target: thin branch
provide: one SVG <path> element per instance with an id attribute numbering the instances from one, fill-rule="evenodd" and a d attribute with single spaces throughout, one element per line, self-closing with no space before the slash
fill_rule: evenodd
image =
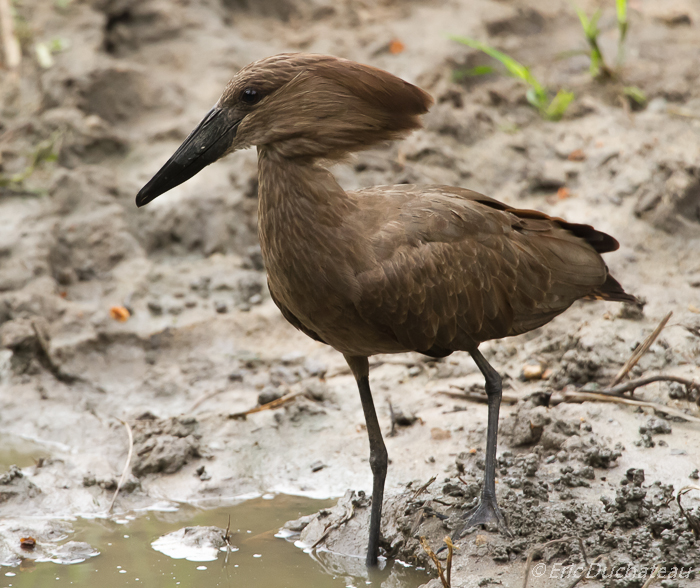
<path id="1" fill-rule="evenodd" d="M 611 383 L 610 387 L 613 387 L 621 381 L 637 363 L 657 338 L 666 325 L 673 313 L 671 311 L 664 317 L 655 329 L 645 340 L 641 345 L 637 347 Z"/>
<path id="2" fill-rule="evenodd" d="M 111 513 L 113 506 L 130 470 L 130 464 L 132 457 L 134 444 L 131 426 L 127 422 L 117 418 L 124 426 L 128 434 L 129 446 L 127 458 L 114 494 L 107 510 L 107 514 Z"/>
<path id="3" fill-rule="evenodd" d="M 657 565 L 650 576 L 647 580 L 642 587 L 643 588 L 649 588 L 654 582 L 657 577 L 659 572 L 661 568 L 661 564 L 657 564 Z"/>
<path id="4" fill-rule="evenodd" d="M 681 512 L 686 519 L 688 523 L 691 528 L 696 539 L 700 539 L 700 523 L 694 518 L 686 511 L 684 509 L 681 503 L 681 496 L 687 493 L 692 490 L 700 490 L 700 486 L 691 485 L 683 487 L 679 490 L 676 499 L 678 505 Z"/>
<path id="5" fill-rule="evenodd" d="M 700 418 L 689 415 L 679 410 L 656 403 L 640 401 L 605 394 L 582 392 L 565 392 L 560 396 L 552 396 L 550 402 L 550 406 L 565 402 L 579 403 L 593 400 L 595 401 L 615 403 L 650 408 L 656 411 L 678 417 L 691 422 L 700 423 Z"/>
<path id="6" fill-rule="evenodd" d="M 436 393 L 441 394 L 455 398 L 477 402 L 483 403 L 487 403 L 487 396 L 485 392 L 476 392 L 469 390 L 464 390 L 458 386 L 453 385 L 455 389 L 462 390 L 459 392 L 448 390 L 437 390 Z M 505 391 L 502 395 L 502 402 L 512 404 L 516 403 L 526 397 L 522 395 L 509 394 Z"/>
<path id="7" fill-rule="evenodd" d="M 229 415 L 229 418 L 234 419 L 243 419 L 251 414 L 263 411 L 277 408 L 289 402 L 298 396 L 306 393 L 306 389 L 289 393 L 277 399 L 263 405 L 260 405 L 246 411 L 237 413 L 233 413 Z"/>
<path id="8" fill-rule="evenodd" d="M 427 542 L 425 537 L 421 537 L 420 541 L 423 548 L 436 566 L 439 576 L 444 588 L 450 588 L 450 585 L 445 577 L 443 569 L 441 564 L 437 556 L 430 547 Z"/>
<path id="9" fill-rule="evenodd" d="M 699 386 L 700 385 L 693 380 L 676 376 L 659 374 L 659 375 L 651 376 L 630 381 L 624 384 L 608 388 L 601 391 L 606 394 L 617 395 L 627 392 L 654 382 L 663 381 L 670 381 L 680 383 L 684 385 L 690 390 Z"/>
<path id="10" fill-rule="evenodd" d="M 543 552 L 549 546 L 568 542 L 574 539 L 576 539 L 580 547 L 586 565 L 588 566 L 588 562 L 581 538 L 577 536 L 573 537 L 567 537 L 552 540 L 542 545 L 534 547 L 527 556 L 525 574 L 523 581 L 523 588 L 527 588 L 532 565 L 532 562 L 535 555 Z"/>
<path id="11" fill-rule="evenodd" d="M 0 31 L 3 41 L 4 59 L 6 67 L 10 70 L 16 70 L 19 66 L 21 62 L 21 49 L 20 44 L 16 35 L 10 0 L 0 0 Z"/>
<path id="12" fill-rule="evenodd" d="M 444 543 L 446 544 L 448 549 L 448 553 L 446 563 L 446 574 L 447 584 L 448 588 L 451 587 L 451 572 L 453 553 L 455 549 L 459 549 L 453 543 L 450 537 L 446 536 L 444 539 Z"/>
<path id="13" fill-rule="evenodd" d="M 195 411 L 198 407 L 206 401 L 228 390 L 225 388 L 220 388 L 215 390 L 205 393 L 198 398 L 193 404 L 190 408 L 188 412 L 191 413 Z"/>
<path id="14" fill-rule="evenodd" d="M 436 480 L 437 476 L 433 475 L 428 481 L 415 491 L 409 500 L 409 502 L 412 502 L 421 494 Z"/>

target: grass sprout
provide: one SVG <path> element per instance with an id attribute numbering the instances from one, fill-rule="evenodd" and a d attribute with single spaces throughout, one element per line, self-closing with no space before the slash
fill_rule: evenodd
<path id="1" fill-rule="evenodd" d="M 624 60 L 624 44 L 626 39 L 628 28 L 627 10 L 628 0 L 616 0 L 616 7 L 619 36 L 618 42 L 617 63 L 618 69 Z"/>
<path id="2" fill-rule="evenodd" d="M 598 43 L 598 37 L 600 33 L 598 26 L 598 22 L 602 14 L 602 10 L 600 8 L 589 18 L 581 8 L 575 7 L 576 13 L 582 26 L 585 37 L 590 49 L 590 73 L 593 78 L 612 77 L 612 72 L 605 62 L 602 52 Z"/>
<path id="3" fill-rule="evenodd" d="M 589 46 L 590 68 L 591 77 L 598 78 L 614 78 L 614 72 L 606 63 L 598 42 L 600 31 L 598 24 L 602 14 L 602 9 L 598 8 L 590 18 L 580 7 L 573 5 L 582 27 L 586 40 Z M 619 34 L 618 41 L 616 65 L 617 69 L 621 67 L 624 60 L 624 50 L 628 29 L 628 0 L 615 0 L 618 30 Z"/>
<path id="4" fill-rule="evenodd" d="M 635 86 L 625 86 L 622 91 L 624 95 L 639 106 L 642 107 L 647 104 L 647 97 L 645 93 L 639 87 Z"/>
<path id="5" fill-rule="evenodd" d="M 509 75 L 520 79 L 526 83 L 529 87 L 526 93 L 526 97 L 529 103 L 538 110 L 541 116 L 546 119 L 555 121 L 561 119 L 574 97 L 574 93 L 563 90 L 559 90 L 555 96 L 550 99 L 550 92 L 531 73 L 530 69 L 508 55 L 480 41 L 468 37 L 452 36 L 450 39 L 485 53 L 502 64 L 506 69 Z M 482 75 L 494 70 L 488 66 L 473 68 L 464 72 L 457 72 L 457 75 Z"/>
<path id="6" fill-rule="evenodd" d="M 49 137 L 39 142 L 29 156 L 29 161 L 25 168 L 20 172 L 11 176 L 6 176 L 0 173 L 0 188 L 7 188 L 12 191 L 22 191 L 24 184 L 36 170 L 40 166 L 45 163 L 55 162 L 58 158 L 62 139 L 62 132 L 56 131 Z"/>

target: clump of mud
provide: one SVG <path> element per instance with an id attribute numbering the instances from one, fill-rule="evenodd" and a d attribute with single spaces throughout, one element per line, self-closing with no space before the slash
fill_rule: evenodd
<path id="1" fill-rule="evenodd" d="M 681 511 L 676 502 L 676 488 L 659 480 L 648 483 L 643 469 L 631 468 L 621 474 L 615 469 L 624 449 L 619 443 L 611 448 L 585 421 L 562 418 L 544 409 L 541 395 L 532 395 L 501 425 L 503 436 L 514 449 L 503 451 L 497 458 L 498 500 L 513 536 L 505 537 L 491 524 L 487 530 L 469 529 L 459 541 L 453 534 L 462 527 L 468 512 L 478 504 L 483 480 L 484 456 L 480 450 L 458 454 L 446 477 L 408 484 L 404 491 L 385 500 L 381 547 L 384 554 L 434 571 L 433 562 L 420 542 L 422 537 L 431 545 L 445 565 L 444 537 L 452 535 L 459 549 L 455 554 L 455 566 L 471 566 L 487 557 L 497 564 L 523 564 L 532 551 L 537 561 L 540 547 L 554 541 L 546 550 L 547 564 L 557 563 L 563 566 L 596 562 L 591 575 L 610 588 L 639 588 L 643 582 L 631 574 L 643 562 L 681 570 L 692 578 L 700 563 L 699 508 Z M 299 533 L 301 542 L 308 547 L 322 546 L 333 552 L 363 554 L 367 535 L 371 500 L 366 495 L 349 492 L 335 507 L 287 524 L 287 529 Z M 669 433 L 670 427 L 664 419 L 651 418 L 640 429 L 655 434 Z M 598 494 L 598 502 L 590 500 L 593 485 L 606 480 L 609 486 Z M 606 577 L 606 570 L 615 569 L 623 579 Z"/>

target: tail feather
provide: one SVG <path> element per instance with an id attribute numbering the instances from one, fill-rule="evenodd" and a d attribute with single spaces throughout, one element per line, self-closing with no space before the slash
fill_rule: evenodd
<path id="1" fill-rule="evenodd" d="M 641 305 L 641 301 L 634 296 L 626 292 L 618 281 L 608 273 L 606 280 L 601 286 L 595 289 L 588 295 L 584 298 L 600 300 L 626 302 L 638 305 Z"/>

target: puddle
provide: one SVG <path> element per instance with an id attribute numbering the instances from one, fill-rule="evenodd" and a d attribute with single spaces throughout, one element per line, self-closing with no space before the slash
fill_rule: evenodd
<path id="1" fill-rule="evenodd" d="M 104 588 L 131 586 L 190 586 L 264 588 L 338 588 L 368 586 L 400 586 L 404 588 L 415 588 L 429 580 L 425 573 L 392 562 L 368 579 L 361 559 L 344 558 L 325 553 L 310 556 L 289 542 L 274 536 L 285 522 L 335 504 L 334 500 L 320 501 L 302 497 L 279 495 L 270 499 L 256 498 L 234 506 L 204 511 L 190 507 L 182 507 L 174 512 L 153 511 L 136 517 L 125 517 L 118 520 L 79 520 L 71 523 L 74 530 L 68 540 L 88 543 L 99 551 L 99 555 L 77 564 L 36 563 L 25 558 L 20 566 L 0 568 L 0 588 L 31 588 L 50 585 L 56 588 L 71 586 L 97 586 Z M 230 542 L 237 550 L 219 551 L 214 561 L 189 561 L 186 554 L 178 553 L 178 560 L 156 550 L 173 553 L 162 541 L 153 548 L 152 543 L 167 534 L 192 526 L 214 526 L 225 529 L 230 516 Z M 212 559 L 195 556 L 191 559 Z"/>
<path id="2" fill-rule="evenodd" d="M 27 467 L 33 465 L 41 458 L 49 457 L 50 453 L 47 448 L 35 442 L 23 438 L 15 437 L 0 432 L 0 473 L 8 472 L 10 465 L 16 465 L 21 468 Z"/>

